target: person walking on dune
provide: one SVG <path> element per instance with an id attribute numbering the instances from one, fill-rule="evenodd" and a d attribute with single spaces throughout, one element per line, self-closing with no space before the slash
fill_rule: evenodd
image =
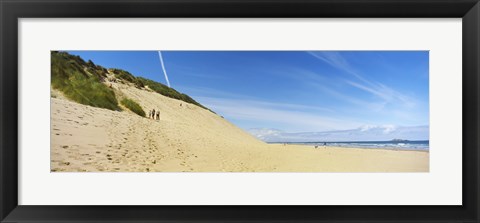
<path id="1" fill-rule="evenodd" d="M 150 110 L 149 109 L 148 118 L 151 118 L 152 111 Z"/>
<path id="2" fill-rule="evenodd" d="M 158 110 L 156 114 L 156 119 L 159 120 L 160 120 L 160 111 Z"/>
<path id="3" fill-rule="evenodd" d="M 152 119 L 154 119 L 155 113 L 155 109 L 153 109 L 152 112 Z"/>

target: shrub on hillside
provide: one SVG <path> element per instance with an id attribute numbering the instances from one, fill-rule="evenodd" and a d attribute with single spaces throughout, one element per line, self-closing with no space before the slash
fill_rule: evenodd
<path id="1" fill-rule="evenodd" d="M 61 91 L 68 98 L 76 102 L 87 105 L 114 110 L 119 110 L 118 103 L 114 91 L 101 83 L 98 76 L 87 74 L 82 67 L 86 64 L 81 58 L 62 52 L 57 52 L 53 51 L 51 54 L 51 83 L 53 88 Z M 80 65 L 79 62 L 84 63 L 84 65 Z"/>
<path id="2" fill-rule="evenodd" d="M 153 81 L 152 80 L 140 77 L 137 77 L 137 79 L 154 91 L 165 96 L 176 99 L 184 101 L 198 106 L 205 109 L 209 110 L 209 109 L 205 107 L 187 95 L 185 94 L 180 93 L 174 89 L 160 83 Z"/>
<path id="3" fill-rule="evenodd" d="M 108 72 L 113 73 L 119 83 L 133 83 L 137 88 L 141 88 L 147 85 L 154 91 L 165 96 L 196 105 L 215 113 L 197 102 L 189 96 L 181 93 L 172 88 L 152 80 L 140 77 L 136 77 L 127 71 L 113 68 L 108 70 L 101 66 L 96 64 L 92 61 L 85 62 L 81 57 L 72 55 L 66 52 L 51 51 L 52 87 L 60 90 L 65 93 L 68 98 L 80 103 L 97 107 L 107 108 L 113 110 L 119 110 L 118 103 L 113 90 L 104 85 L 101 81 L 106 78 Z"/>
<path id="4" fill-rule="evenodd" d="M 127 71 L 119 69 L 110 69 L 110 71 L 114 74 L 116 78 L 124 80 L 128 82 L 132 83 L 138 88 L 144 87 L 143 83 L 130 73 Z"/>
<path id="5" fill-rule="evenodd" d="M 146 115 L 144 111 L 140 105 L 134 101 L 130 99 L 126 98 L 125 98 L 121 100 L 121 104 L 123 105 L 130 110 L 138 115 L 142 117 L 145 117 Z"/>

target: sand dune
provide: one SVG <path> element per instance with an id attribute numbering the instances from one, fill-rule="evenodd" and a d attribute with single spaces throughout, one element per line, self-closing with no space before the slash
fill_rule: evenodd
<path id="1" fill-rule="evenodd" d="M 183 172 L 187 171 L 200 172 L 420 172 L 429 171 L 429 153 L 418 151 L 398 151 L 388 150 L 335 148 L 331 147 L 315 149 L 311 146 L 267 144 L 258 140 L 221 117 L 197 106 L 124 84 L 112 83 L 117 95 L 121 97 L 125 96 L 138 102 L 148 114 L 149 109 L 161 110 L 160 121 L 141 117 L 125 109 L 121 112 L 87 106 L 66 100 L 56 91 L 51 99 L 51 170 L 67 172 L 88 171 L 147 172 Z"/>

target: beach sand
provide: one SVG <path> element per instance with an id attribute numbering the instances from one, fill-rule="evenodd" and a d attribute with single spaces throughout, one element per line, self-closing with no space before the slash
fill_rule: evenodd
<path id="1" fill-rule="evenodd" d="M 166 97 L 156 93 L 122 84 L 112 83 L 117 95 L 128 97 L 139 103 L 147 114 L 150 109 L 161 110 L 160 121 L 141 117 L 125 109 L 121 112 L 87 106 L 66 100 L 60 93 L 52 90 L 51 107 L 51 171 L 56 172 L 97 172 L 101 171 L 114 172 L 429 172 L 429 152 L 421 151 L 404 151 L 373 149 L 341 148 L 319 146 L 316 150 L 313 146 L 299 145 L 267 144 L 250 135 L 218 115 L 194 105 Z"/>

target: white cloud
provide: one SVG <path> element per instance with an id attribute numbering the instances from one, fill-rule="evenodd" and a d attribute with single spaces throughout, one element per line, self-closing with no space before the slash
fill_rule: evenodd
<path id="1" fill-rule="evenodd" d="M 415 99 L 407 96 L 381 83 L 374 81 L 369 80 L 361 75 L 356 71 L 340 53 L 336 52 L 308 52 L 309 54 L 318 59 L 325 62 L 334 67 L 340 70 L 352 75 L 361 82 L 351 80 L 344 80 L 344 82 L 358 89 L 362 90 L 375 96 L 383 100 L 383 105 L 388 103 L 397 105 L 401 103 L 401 104 L 407 108 L 413 108 L 417 103 Z M 353 100 L 346 100 L 351 102 Z"/>
<path id="2" fill-rule="evenodd" d="M 400 103 L 405 106 L 410 108 L 415 106 L 416 103 L 414 99 L 404 95 L 382 84 L 377 84 L 377 85 L 373 87 L 369 87 L 356 82 L 346 80 L 345 82 L 352 86 L 370 93 L 378 97 L 387 103 L 396 103 L 396 104 Z"/>
<path id="3" fill-rule="evenodd" d="M 324 142 L 369 141 L 387 141 L 395 139 L 418 140 L 429 140 L 429 126 L 407 126 L 409 127 L 402 126 L 384 125 L 380 126 L 372 125 L 366 125 L 355 129 L 344 130 L 340 131 L 305 132 L 293 133 L 289 133 L 276 130 L 259 129 L 247 130 L 253 135 L 266 142 Z"/>
<path id="4" fill-rule="evenodd" d="M 322 113 L 330 113 L 329 111 L 322 108 L 302 105 L 288 104 L 238 99 L 213 98 L 207 97 L 196 97 L 196 100 L 224 116 L 228 119 L 232 119 L 246 121 L 253 121 L 258 122 L 261 126 L 261 123 L 272 122 L 280 124 L 286 128 L 306 131 L 311 130 L 316 131 L 340 129 L 351 128 L 359 125 L 362 123 L 342 118 L 333 118 L 331 114 L 326 115 L 322 115 Z"/>
<path id="5" fill-rule="evenodd" d="M 373 101 L 368 101 L 360 99 L 359 98 L 344 94 L 331 88 L 327 87 L 322 84 L 315 83 L 311 83 L 309 84 L 324 92 L 336 98 L 346 102 L 352 104 L 356 105 L 359 108 L 363 108 L 373 112 L 382 110 L 386 104 L 384 101 L 377 102 Z"/>
<path id="6" fill-rule="evenodd" d="M 350 65 L 346 59 L 337 52 L 327 51 L 311 52 L 313 51 L 309 52 L 308 53 L 314 57 L 323 61 L 336 68 L 354 76 L 360 80 L 361 80 L 367 83 L 371 83 L 363 77 Z"/>

